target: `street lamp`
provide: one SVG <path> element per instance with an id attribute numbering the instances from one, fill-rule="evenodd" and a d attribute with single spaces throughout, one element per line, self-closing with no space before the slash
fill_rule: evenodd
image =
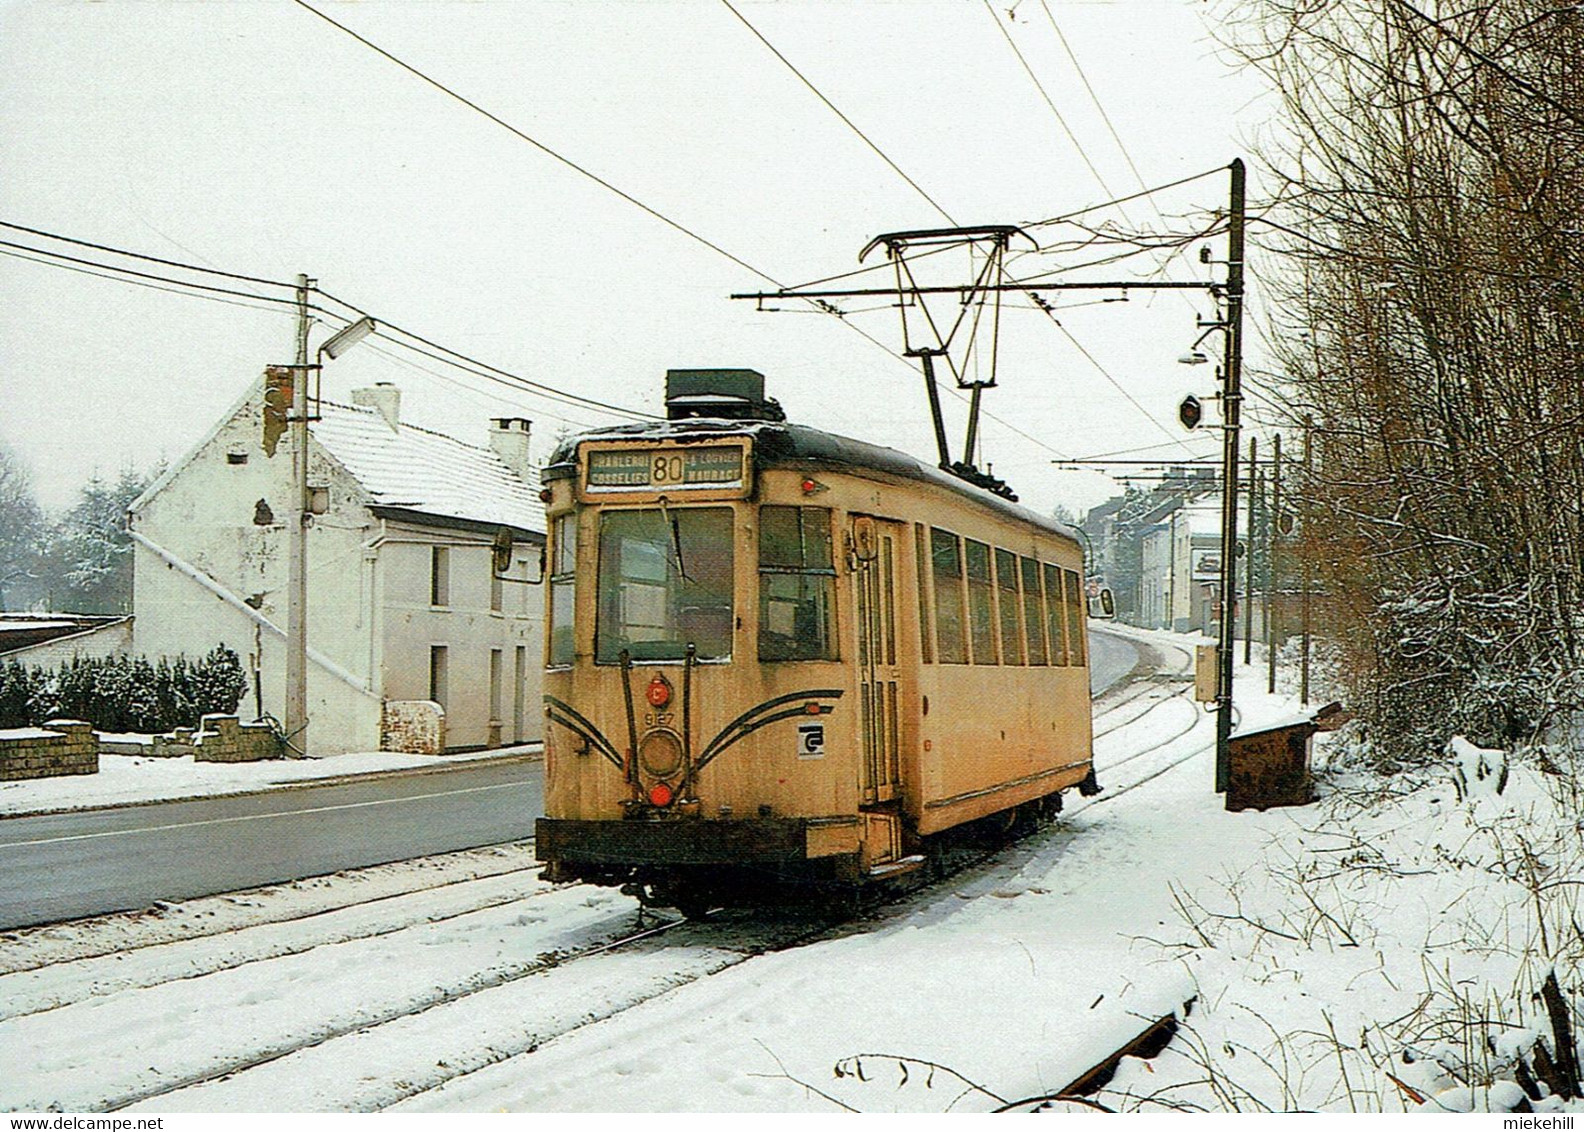
<path id="1" fill-rule="evenodd" d="M 308 702 L 307 613 L 307 530 L 314 510 L 309 483 L 309 422 L 317 417 L 310 412 L 309 377 L 317 379 L 325 358 L 336 359 L 375 329 L 375 321 L 366 316 L 336 332 L 318 348 L 313 366 L 308 364 L 308 338 L 309 330 L 308 295 L 315 282 L 300 274 L 297 283 L 298 323 L 297 361 L 293 369 L 291 425 L 293 439 L 292 504 L 288 533 L 287 637 L 283 726 L 288 752 L 295 756 L 307 755 Z"/>

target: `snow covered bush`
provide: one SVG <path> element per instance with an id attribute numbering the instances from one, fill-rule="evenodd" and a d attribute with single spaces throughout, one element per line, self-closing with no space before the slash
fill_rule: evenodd
<path id="1" fill-rule="evenodd" d="M 73 658 L 54 669 L 28 668 L 13 662 L 0 668 L 0 727 L 36 726 L 52 718 L 82 718 L 102 731 L 155 733 L 197 724 L 204 714 L 230 714 L 236 711 L 247 681 L 238 655 L 222 644 L 195 663 L 182 656 L 152 662 L 142 657 Z"/>
<path id="2" fill-rule="evenodd" d="M 1264 868 L 1226 877 L 1218 886 L 1179 894 L 1179 931 L 1151 942 L 1163 959 L 1183 964 L 1196 980 L 1200 1005 L 1175 1042 L 1148 1066 L 1126 1063 L 1098 1100 L 1119 1109 L 1398 1111 L 1580 1111 L 1577 1032 L 1584 995 L 1584 936 L 1579 877 L 1584 877 L 1584 832 L 1575 779 L 1545 771 L 1537 757 L 1519 757 L 1454 736 L 1436 766 L 1402 772 L 1388 780 L 1360 771 L 1342 771 L 1329 780 L 1330 794 L 1299 836 L 1273 843 Z"/>

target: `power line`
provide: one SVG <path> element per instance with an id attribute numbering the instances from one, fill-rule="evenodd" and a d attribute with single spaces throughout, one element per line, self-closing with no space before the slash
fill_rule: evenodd
<path id="1" fill-rule="evenodd" d="M 188 281 L 136 270 L 113 264 L 68 255 L 64 253 L 3 240 L 0 240 L 0 248 L 10 248 L 33 253 L 70 263 L 95 267 L 136 278 L 157 281 L 197 290 L 257 300 L 263 302 L 294 306 L 293 300 Z"/>
<path id="2" fill-rule="evenodd" d="M 1086 166 L 1104 191 L 1109 194 L 1113 193 L 1047 92 L 995 12 L 989 0 L 983 0 L 985 9 L 1042 97 L 1050 111 L 1066 134 Z"/>
<path id="3" fill-rule="evenodd" d="M 0 221 L 1 227 L 90 249 L 203 274 L 207 274 L 234 280 L 290 289 L 296 285 L 287 282 L 229 272 L 213 268 L 165 259 L 110 246 L 98 244 L 9 222 Z"/>
<path id="4" fill-rule="evenodd" d="M 1047 0 L 1040 0 L 1041 5 L 1054 32 L 1101 117 L 1118 149 L 1122 154 L 1140 187 L 1145 188 L 1144 180 L 1103 105 L 1066 38 L 1057 24 Z M 1157 216 L 1164 220 L 1156 206 Z"/>
<path id="5" fill-rule="evenodd" d="M 439 371 L 410 360 L 372 343 L 368 343 L 367 348 L 373 353 L 386 359 L 392 364 L 423 375 L 468 394 L 482 404 L 499 404 L 499 398 L 467 383 L 448 376 Z M 592 422 L 565 416 L 539 409 L 535 409 L 536 415 L 581 429 L 591 429 L 597 426 Z M 472 370 L 462 370 L 471 374 Z"/>
<path id="6" fill-rule="evenodd" d="M 501 118 L 315 8 L 304 0 L 292 1 L 371 50 L 493 122 L 524 141 L 671 227 L 762 279 L 783 290 L 785 285 L 709 240 L 682 225 L 547 146 Z M 984 415 L 1058 457 L 1061 453 L 1000 418 L 984 412 Z M 857 326 L 843 319 L 843 324 L 900 361 L 904 360 L 894 351 Z M 631 410 L 594 402 L 592 406 L 629 415 L 640 416 Z M 432 346 L 425 339 L 406 331 L 399 331 Z M 842 312 L 831 308 L 826 311 L 841 318 Z M 473 359 L 467 359 L 473 364 L 491 368 Z M 351 309 L 357 310 L 343 300 L 335 299 Z M 400 329 L 386 324 L 391 329 Z"/>
<path id="7" fill-rule="evenodd" d="M 0 254 L 34 263 L 155 290 L 259 310 L 297 309 L 295 299 L 263 295 L 180 279 L 0 239 Z M 561 391 L 475 359 L 385 321 L 378 320 L 382 329 L 392 330 L 467 363 L 477 375 L 524 392 L 532 392 L 561 403 L 592 408 L 629 418 L 654 419 L 652 415 Z M 275 281 L 207 268 L 198 268 L 129 251 L 0 221 L 0 227 L 13 228 L 43 237 L 112 254 L 248 281 L 285 286 Z M 463 369 L 467 369 L 446 357 L 385 336 L 394 344 Z M 341 299 L 315 288 L 318 293 L 362 316 L 367 313 Z M 310 311 L 335 317 L 319 306 L 310 306 Z M 236 298 L 249 299 L 253 302 L 236 302 Z"/>
<path id="8" fill-rule="evenodd" d="M 721 0 L 722 4 L 784 65 L 831 111 L 916 192 L 954 227 L 960 223 L 937 202 L 910 176 L 899 167 L 891 158 L 839 109 L 728 0 Z"/>
<path id="9" fill-rule="evenodd" d="M 28 255 L 17 251 L 0 248 L 0 255 L 60 270 L 69 271 L 123 284 L 136 286 L 188 298 L 199 299 L 248 309 L 276 313 L 280 307 L 264 305 L 254 302 L 245 302 L 178 288 L 187 285 L 169 286 L 128 278 L 105 271 L 97 271 L 43 257 L 48 254 Z"/>
<path id="10" fill-rule="evenodd" d="M 378 332 L 393 344 L 453 365 L 457 365 L 456 359 L 480 371 L 480 376 L 491 376 L 492 380 L 504 379 L 524 389 L 538 391 L 541 395 L 635 419 L 658 419 L 655 415 L 560 390 L 495 366 L 441 344 L 386 320 L 377 318 Z M 350 310 L 360 317 L 371 317 L 366 311 L 347 301 L 316 287 L 316 291 L 325 298 Z M 435 355 L 398 339 L 391 338 L 387 332 L 395 332 L 450 357 Z"/>
<path id="11" fill-rule="evenodd" d="M 510 123 L 349 28 L 303 0 L 292 1 L 349 36 L 361 44 L 531 145 L 545 154 L 597 184 L 675 230 L 757 276 L 780 287 L 779 282 L 750 264 L 546 145 Z"/>

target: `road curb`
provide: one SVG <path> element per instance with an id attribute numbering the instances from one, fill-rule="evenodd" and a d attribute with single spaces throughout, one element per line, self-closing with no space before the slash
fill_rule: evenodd
<path id="1" fill-rule="evenodd" d="M 0 813 L 0 822 L 19 819 L 126 809 L 172 803 L 243 797 L 299 790 L 324 786 L 344 785 L 379 779 L 427 776 L 467 768 L 507 765 L 515 763 L 544 761 L 542 751 L 493 757 L 469 759 L 429 766 L 405 767 L 345 773 L 318 778 L 295 780 L 248 788 L 88 805 L 68 806 L 46 809 Z"/>

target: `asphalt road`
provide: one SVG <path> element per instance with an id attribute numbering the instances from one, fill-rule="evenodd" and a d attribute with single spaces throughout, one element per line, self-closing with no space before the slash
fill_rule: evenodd
<path id="1" fill-rule="evenodd" d="M 444 772 L 381 778 L 250 795 L 0 820 L 0 929 L 52 922 L 330 873 L 345 869 L 532 837 L 534 820 L 542 813 L 542 765 L 533 761 L 459 767 Z"/>
<path id="2" fill-rule="evenodd" d="M 271 793 L 0 820 L 0 929 L 66 920 L 331 873 L 345 869 L 528 838 L 542 809 L 542 764 L 536 761 L 483 765 L 462 764 L 442 772 L 370 779 L 348 784 L 311 786 Z M 1091 635 L 1091 684 L 1095 695 L 1125 677 L 1139 660 L 1132 643 L 1099 630 Z"/>
<path id="3" fill-rule="evenodd" d="M 1098 696 L 1104 691 L 1127 676 L 1139 662 L 1140 654 L 1136 646 L 1126 638 L 1109 634 L 1102 628 L 1092 625 L 1089 637 L 1091 688 L 1092 695 Z"/>

